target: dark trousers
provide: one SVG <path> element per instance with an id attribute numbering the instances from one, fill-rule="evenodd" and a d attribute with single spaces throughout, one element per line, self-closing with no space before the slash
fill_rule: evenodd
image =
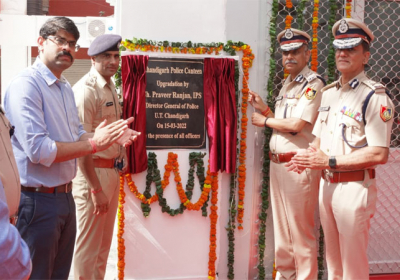
<path id="1" fill-rule="evenodd" d="M 51 194 L 28 192 L 21 192 L 21 199 L 19 207 L 19 211 L 18 220 L 16 225 L 22 237 L 29 247 L 32 261 L 32 271 L 30 279 L 68 279 L 73 255 L 76 232 L 76 221 L 75 204 L 73 198 L 72 193 L 59 193 Z"/>

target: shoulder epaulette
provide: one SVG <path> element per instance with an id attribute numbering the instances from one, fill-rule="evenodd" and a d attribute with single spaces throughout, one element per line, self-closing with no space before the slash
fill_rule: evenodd
<path id="1" fill-rule="evenodd" d="M 321 93 L 333 87 L 335 87 L 338 82 L 336 81 L 332 83 L 328 85 L 327 85 L 321 89 Z"/>
<path id="2" fill-rule="evenodd" d="M 308 82 L 310 82 L 316 79 L 317 78 L 317 74 L 316 74 L 312 72 L 310 73 L 312 74 L 307 75 L 306 78 Z"/>
<path id="3" fill-rule="evenodd" d="M 96 82 L 96 77 L 93 77 L 89 75 L 86 80 L 85 82 L 85 86 L 86 85 L 93 87 L 94 87 L 94 86 Z"/>
<path id="4" fill-rule="evenodd" d="M 391 100 L 392 98 L 391 94 L 387 91 L 385 86 L 378 82 L 375 82 L 371 80 L 366 80 L 362 82 L 367 86 L 372 89 L 371 90 L 367 96 L 363 104 L 362 108 L 362 112 L 364 124 L 366 124 L 365 114 L 366 114 L 367 107 L 371 98 L 373 94 L 386 94 Z"/>
<path id="5" fill-rule="evenodd" d="M 368 79 L 361 82 L 370 88 L 376 92 L 374 93 L 385 93 L 386 88 L 385 87 L 385 86 L 378 82 L 376 82 Z"/>
<path id="6" fill-rule="evenodd" d="M 310 73 L 306 78 L 307 81 L 310 82 L 318 78 L 324 85 L 325 87 L 326 83 L 326 82 L 323 77 L 313 72 L 310 72 Z"/>

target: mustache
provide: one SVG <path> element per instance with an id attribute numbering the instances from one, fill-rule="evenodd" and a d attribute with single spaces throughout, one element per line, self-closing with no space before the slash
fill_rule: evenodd
<path id="1" fill-rule="evenodd" d="M 65 51 L 61 51 L 61 52 L 57 54 L 56 58 L 60 58 L 58 57 L 65 55 L 70 57 L 71 59 L 71 61 L 73 61 L 73 57 L 72 56 L 69 52 Z"/>
<path id="2" fill-rule="evenodd" d="M 297 64 L 297 61 L 295 60 L 288 60 L 285 62 L 285 66 L 286 65 L 289 63 Z"/>

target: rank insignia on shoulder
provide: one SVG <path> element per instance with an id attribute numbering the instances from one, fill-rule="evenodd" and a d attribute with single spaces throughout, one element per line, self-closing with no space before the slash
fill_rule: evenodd
<path id="1" fill-rule="evenodd" d="M 107 102 L 106 105 L 106 107 L 112 106 L 114 103 L 112 102 Z"/>
<path id="2" fill-rule="evenodd" d="M 299 74 L 295 79 L 294 81 L 298 82 L 302 82 L 304 77 L 303 76 L 302 74 Z"/>
<path id="3" fill-rule="evenodd" d="M 312 100 L 316 97 L 317 93 L 318 92 L 314 89 L 310 87 L 306 87 L 308 88 L 306 89 L 304 94 L 305 96 L 308 100 Z"/>
<path id="4" fill-rule="evenodd" d="M 353 80 L 349 82 L 350 87 L 354 89 L 359 85 L 359 80 L 357 79 L 353 79 Z"/>
<path id="5" fill-rule="evenodd" d="M 381 105 L 380 114 L 381 119 L 385 122 L 390 121 L 388 120 L 392 119 L 393 115 L 393 108 L 388 108 L 390 107 Z"/>
<path id="6" fill-rule="evenodd" d="M 96 82 L 96 78 L 94 77 L 90 77 L 90 78 L 86 80 L 86 85 L 94 87 L 92 86 L 94 86 Z"/>
<path id="7" fill-rule="evenodd" d="M 310 82 L 316 79 L 317 77 L 317 75 L 313 73 L 313 74 L 310 75 L 306 78 L 308 82 Z"/>

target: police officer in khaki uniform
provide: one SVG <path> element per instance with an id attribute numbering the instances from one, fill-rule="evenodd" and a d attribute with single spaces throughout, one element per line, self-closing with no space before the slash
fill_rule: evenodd
<path id="1" fill-rule="evenodd" d="M 296 279 L 303 280 L 317 279 L 318 268 L 317 263 L 317 243 L 315 235 L 315 226 L 314 217 L 318 196 L 319 172 L 312 170 L 307 170 L 301 174 L 296 174 L 288 171 L 284 164 L 290 161 L 293 155 L 290 151 L 307 148 L 314 138 L 311 133 L 317 116 L 321 98 L 320 90 L 325 84 L 324 80 L 307 66 L 310 56 L 308 45 L 311 37 L 306 33 L 296 29 L 288 29 L 277 35 L 283 57 L 282 61 L 285 68 L 290 74 L 284 82 L 281 90 L 275 102 L 275 115 L 255 92 L 250 92 L 249 102 L 262 113 L 252 113 L 252 123 L 257 126 L 273 127 L 273 132 L 270 142 L 270 169 L 271 199 L 273 214 L 275 249 L 275 259 L 277 272 L 276 279 Z"/>
<path id="2" fill-rule="evenodd" d="M 126 167 L 125 149 L 115 143 L 106 150 L 79 159 L 79 167 L 77 175 L 73 181 L 74 185 L 73 194 L 77 210 L 78 230 L 74 258 L 74 273 L 75 279 L 103 279 L 105 274 L 107 260 L 111 243 L 118 202 L 119 190 L 119 175 L 117 165 L 124 171 Z M 98 37 L 93 41 L 88 50 L 88 55 L 91 56 L 92 67 L 89 73 L 79 80 L 73 88 L 77 105 L 79 117 L 84 129 L 88 132 L 93 132 L 98 125 L 106 119 L 108 124 L 120 119 L 122 113 L 114 85 L 110 78 L 117 72 L 119 64 L 119 45 L 122 38 L 118 35 L 107 34 Z"/>
<path id="3" fill-rule="evenodd" d="M 0 151 L 1 155 L 0 158 L 0 179 L 4 187 L 4 190 L 7 201 L 11 221 L 17 220 L 17 215 L 21 192 L 19 175 L 13 152 L 11 143 L 10 139 L 14 132 L 14 128 L 6 117 L 2 108 L 0 106 L 0 136 L 3 143 L 0 147 Z"/>
<path id="4" fill-rule="evenodd" d="M 370 56 L 369 46 L 374 37 L 372 33 L 364 23 L 355 20 L 346 18 L 335 23 L 332 30 L 335 37 L 333 45 L 336 50 L 336 62 L 337 68 L 341 73 L 339 80 L 322 89 L 323 95 L 318 117 L 313 132 L 316 137 L 307 153 L 296 155 L 288 165 L 292 168 L 300 169 L 304 168 L 323 169 L 320 187 L 319 204 L 321 220 L 325 234 L 326 252 L 326 257 L 328 268 L 328 279 L 363 280 L 369 279 L 369 270 L 367 254 L 370 220 L 374 214 L 377 196 L 375 166 L 386 163 L 389 152 L 391 129 L 393 122 L 394 106 L 383 86 L 369 79 L 364 72 L 364 67 Z"/>
<path id="5" fill-rule="evenodd" d="M 28 279 L 32 268 L 29 249 L 14 226 L 16 224 L 16 220 L 20 198 L 21 188 L 19 175 L 14 155 L 10 138 L 14 132 L 14 128 L 5 116 L 3 110 L 0 105 L 0 253 L 0 278 L 5 279 Z"/>

